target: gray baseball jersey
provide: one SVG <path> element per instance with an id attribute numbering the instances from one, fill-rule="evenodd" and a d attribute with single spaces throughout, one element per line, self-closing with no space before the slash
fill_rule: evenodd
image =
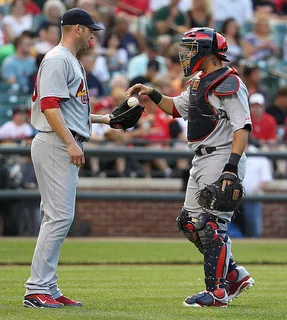
<path id="1" fill-rule="evenodd" d="M 86 75 L 83 67 L 77 59 L 73 56 L 69 50 L 62 46 L 58 45 L 46 54 L 39 68 L 36 84 L 32 100 L 32 114 L 31 123 L 38 131 L 53 131 L 45 116 L 41 111 L 40 104 L 40 99 L 48 97 L 56 97 L 61 98 L 60 108 L 68 128 L 89 139 L 91 134 L 90 115 L 90 109 L 86 79 Z"/>
<path id="2" fill-rule="evenodd" d="M 220 111 L 226 112 L 229 119 L 221 119 L 218 123 L 214 131 L 203 140 L 192 142 L 188 142 L 188 146 L 194 151 L 199 147 L 204 147 L 208 146 L 213 147 L 225 147 L 231 144 L 233 137 L 233 133 L 237 130 L 242 128 L 246 125 L 251 123 L 248 100 L 248 92 L 246 87 L 239 77 L 238 78 L 240 85 L 236 94 L 220 97 L 211 93 L 208 97 L 209 103 L 216 109 Z M 178 96 L 173 98 L 175 107 L 183 119 L 187 120 L 188 116 L 188 109 L 190 105 L 189 99 L 190 95 L 190 87 L 185 91 L 184 91 Z"/>

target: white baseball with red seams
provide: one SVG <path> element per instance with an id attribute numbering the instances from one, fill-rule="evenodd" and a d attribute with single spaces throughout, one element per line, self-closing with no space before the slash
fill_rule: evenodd
<path id="1" fill-rule="evenodd" d="M 127 100 L 127 105 L 130 107 L 134 107 L 139 104 L 139 100 L 135 97 L 132 97 Z"/>

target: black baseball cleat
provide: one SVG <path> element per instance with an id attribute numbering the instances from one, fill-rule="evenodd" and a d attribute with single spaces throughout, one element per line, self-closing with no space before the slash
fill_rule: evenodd
<path id="1" fill-rule="evenodd" d="M 61 303 L 65 305 L 63 306 L 82 306 L 82 303 L 74 300 L 72 300 L 62 295 L 63 296 L 59 296 L 61 297 L 55 299 L 56 301 Z"/>
<path id="2" fill-rule="evenodd" d="M 212 292 L 208 291 L 201 292 L 192 296 L 186 298 L 184 302 L 184 306 L 191 307 L 227 307 L 228 305 L 228 297 L 225 289 L 217 289 Z"/>
<path id="3" fill-rule="evenodd" d="M 60 308 L 64 307 L 64 304 L 55 300 L 50 294 L 32 294 L 30 295 L 26 295 L 24 298 L 23 302 L 23 306 L 33 308 Z"/>

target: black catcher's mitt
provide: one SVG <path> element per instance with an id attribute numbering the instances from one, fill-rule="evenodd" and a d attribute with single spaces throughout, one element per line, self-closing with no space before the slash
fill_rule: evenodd
<path id="1" fill-rule="evenodd" d="M 124 101 L 112 111 L 109 115 L 111 119 L 109 124 L 111 128 L 117 129 L 121 129 L 125 130 L 132 127 L 137 123 L 141 116 L 144 110 L 144 107 L 139 104 L 133 107 L 129 107 L 127 103 L 128 98 Z"/>
<path id="2" fill-rule="evenodd" d="M 214 210 L 229 212 L 234 211 L 240 203 L 244 194 L 244 190 L 240 179 L 236 175 L 229 173 L 223 173 L 217 181 L 207 186 L 198 192 L 197 196 L 199 205 L 204 208 Z M 232 184 L 226 186 L 223 192 L 222 189 L 222 180 L 231 180 Z"/>

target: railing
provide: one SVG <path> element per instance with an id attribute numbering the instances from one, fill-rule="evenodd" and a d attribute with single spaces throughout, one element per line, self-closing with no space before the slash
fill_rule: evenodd
<path id="1" fill-rule="evenodd" d="M 184 192 L 169 193 L 155 192 L 131 192 L 101 191 L 96 190 L 94 191 L 77 191 L 77 200 L 95 200 L 124 201 L 179 201 L 183 202 L 185 196 Z M 40 195 L 39 191 L 35 190 L 13 189 L 7 189 L 5 190 L 0 190 L 0 201 L 24 200 L 40 199 Z M 261 194 L 259 195 L 249 195 L 244 197 L 245 200 L 252 201 L 287 202 L 287 194 Z"/>
<path id="2" fill-rule="evenodd" d="M 176 159 L 177 158 L 187 158 L 192 159 L 194 155 L 192 151 L 184 150 L 166 149 L 148 149 L 143 147 L 115 148 L 95 147 L 94 149 L 85 149 L 85 156 L 96 156 L 100 158 L 111 157 L 131 157 L 143 160 L 148 160 L 156 158 Z M 78 191 L 77 196 L 77 200 L 107 200 L 148 201 L 184 201 L 184 193 L 182 192 L 171 193 L 139 192 L 121 192 L 111 191 L 101 192 L 96 190 L 94 191 Z M 0 201 L 9 201 L 17 199 L 40 199 L 39 191 L 35 190 L 15 189 L 4 189 L 0 191 Z M 250 201 L 266 201 L 287 202 L 287 193 L 271 193 L 273 194 L 246 195 L 244 199 Z M 31 150 L 29 146 L 10 147 L 4 146 L 0 146 L 0 154 L 5 155 L 15 154 L 30 155 Z M 287 152 L 272 151 L 274 152 L 269 152 L 247 153 L 247 156 L 263 156 L 272 159 L 287 159 Z"/>
<path id="3" fill-rule="evenodd" d="M 103 146 L 104 147 L 97 147 L 93 148 L 89 148 L 85 149 L 85 156 L 95 156 L 100 158 L 111 157 L 111 156 L 118 157 L 132 157 L 143 160 L 148 160 L 156 158 L 167 158 L 171 159 L 180 158 L 193 158 L 194 154 L 192 151 L 186 150 L 179 150 L 170 148 L 168 149 L 148 149 L 145 147 L 126 147 L 122 148 L 116 147 L 111 148 Z M 26 155 L 30 155 L 31 150 L 29 146 L 10 146 L 0 146 L 0 154 L 4 155 L 15 154 Z M 247 156 L 262 156 L 266 157 L 270 159 L 287 159 L 287 151 L 267 151 L 263 152 L 262 151 L 254 153 L 246 153 Z"/>

